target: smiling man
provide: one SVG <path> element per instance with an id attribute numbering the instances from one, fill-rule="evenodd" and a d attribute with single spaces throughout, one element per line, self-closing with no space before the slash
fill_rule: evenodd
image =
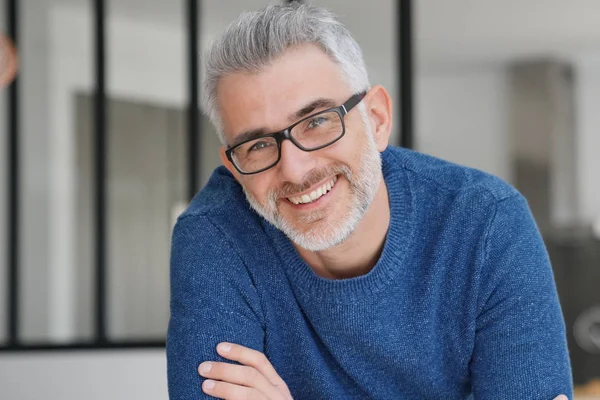
<path id="1" fill-rule="evenodd" d="M 173 231 L 171 267 L 171 319 L 166 340 L 170 399 L 198 399 L 210 396 L 227 399 L 456 399 L 464 398 L 551 399 L 561 393 L 571 395 L 572 385 L 562 316 L 547 254 L 525 200 L 516 190 L 493 176 L 408 150 L 387 146 L 392 126 L 392 101 L 383 86 L 370 86 L 359 46 L 332 13 L 315 7 L 295 4 L 270 6 L 258 12 L 243 14 L 217 39 L 206 56 L 205 107 L 222 140 L 222 164 L 179 219 Z"/>

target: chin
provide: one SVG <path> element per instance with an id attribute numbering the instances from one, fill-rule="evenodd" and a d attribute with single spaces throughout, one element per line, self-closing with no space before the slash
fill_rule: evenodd
<path id="1" fill-rule="evenodd" d="M 323 251 L 334 247 L 342 243 L 350 235 L 338 232 L 330 232 L 322 233 L 310 232 L 306 234 L 288 235 L 289 239 L 300 247 L 313 252 Z"/>
<path id="2" fill-rule="evenodd" d="M 358 225 L 360 219 L 356 213 L 350 212 L 345 217 L 337 218 L 332 218 L 331 215 L 327 215 L 323 218 L 310 224 L 295 224 L 285 222 L 279 227 L 293 243 L 301 247 L 310 251 L 322 251 L 336 246 L 344 242 L 354 231 Z"/>

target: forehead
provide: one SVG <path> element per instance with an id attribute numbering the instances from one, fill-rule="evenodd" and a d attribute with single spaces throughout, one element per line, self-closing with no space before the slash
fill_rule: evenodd
<path id="1" fill-rule="evenodd" d="M 344 81 L 339 66 L 334 62 L 317 46 L 309 44 L 287 50 L 284 54 L 258 73 L 237 73 L 222 78 L 217 87 L 218 105 L 225 135 L 228 141 L 238 133 L 244 131 L 263 128 L 269 130 L 276 130 L 284 128 L 292 122 L 287 118 L 315 99 L 324 98 L 344 100 L 350 93 L 349 85 Z"/>

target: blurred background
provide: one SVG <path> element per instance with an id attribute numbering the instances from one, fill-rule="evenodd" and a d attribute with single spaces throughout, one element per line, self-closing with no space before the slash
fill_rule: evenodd
<path id="1" fill-rule="evenodd" d="M 0 398 L 5 399 L 167 399 L 164 342 L 169 313 L 169 256 L 171 228 L 193 193 L 200 189 L 219 162 L 217 136 L 198 108 L 201 54 L 213 37 L 242 11 L 256 9 L 275 1 L 259 0 L 0 0 L 0 319 Z M 528 199 L 551 256 L 567 327 L 574 379 L 581 399 L 594 391 L 585 385 L 600 377 L 600 68 L 600 3 L 596 0 L 344 0 L 313 0 L 308 3 L 324 6 L 339 14 L 363 49 L 372 83 L 385 85 L 395 102 L 395 127 L 393 143 L 487 171 L 515 185 Z"/>

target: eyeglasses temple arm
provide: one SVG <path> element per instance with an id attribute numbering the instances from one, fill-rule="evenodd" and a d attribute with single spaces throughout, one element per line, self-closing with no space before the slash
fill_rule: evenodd
<path id="1" fill-rule="evenodd" d="M 342 105 L 342 108 L 344 112 L 344 116 L 346 114 L 353 108 L 365 97 L 366 93 L 367 92 L 361 92 L 351 97 L 347 102 Z"/>

